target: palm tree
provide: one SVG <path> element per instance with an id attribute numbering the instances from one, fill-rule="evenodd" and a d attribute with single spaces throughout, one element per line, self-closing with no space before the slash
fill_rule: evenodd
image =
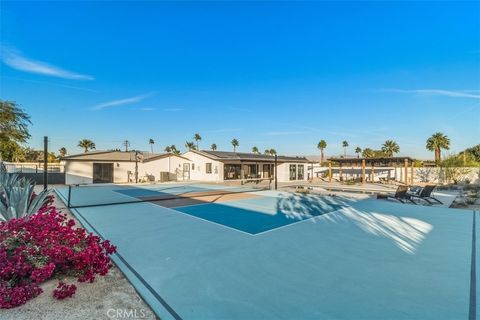
<path id="1" fill-rule="evenodd" d="M 197 133 L 193 136 L 195 137 L 193 138 L 196 142 L 196 149 L 199 150 L 199 148 L 198 141 L 202 140 L 201 136 Z"/>
<path id="2" fill-rule="evenodd" d="M 347 141 L 346 140 L 342 142 L 342 146 L 344 149 L 344 158 L 346 158 L 346 150 L 349 145 Z"/>
<path id="3" fill-rule="evenodd" d="M 92 141 L 88 139 L 83 139 L 79 141 L 78 146 L 82 148 L 83 148 L 85 153 L 92 149 L 96 149 L 95 143 Z"/>
<path id="4" fill-rule="evenodd" d="M 356 147 L 355 152 L 357 154 L 357 158 L 361 157 L 360 156 L 360 152 L 361 154 L 362 150 L 360 147 Z"/>
<path id="5" fill-rule="evenodd" d="M 259 154 L 260 153 L 258 148 L 255 146 L 253 147 L 252 148 L 252 153 L 257 154 Z"/>
<path id="6" fill-rule="evenodd" d="M 187 141 L 185 144 L 185 147 L 189 150 L 196 150 L 196 147 L 194 143 L 192 142 Z"/>
<path id="7" fill-rule="evenodd" d="M 270 152 L 269 148 L 268 150 L 267 148 L 264 152 L 265 155 L 271 155 Z"/>
<path id="8" fill-rule="evenodd" d="M 375 151 L 370 148 L 364 148 L 362 151 L 362 156 L 365 158 L 371 158 L 375 157 Z"/>
<path id="9" fill-rule="evenodd" d="M 387 156 L 388 157 L 393 157 L 394 154 L 399 152 L 400 151 L 400 147 L 399 146 L 395 141 L 391 140 L 388 140 L 384 142 L 381 149 Z"/>
<path id="10" fill-rule="evenodd" d="M 214 151 L 216 151 L 217 150 L 217 146 L 214 142 L 211 146 L 211 150 Z"/>
<path id="11" fill-rule="evenodd" d="M 430 151 L 434 151 L 435 153 L 435 161 L 437 165 L 440 163 L 441 159 L 441 149 L 444 149 L 449 150 L 450 140 L 447 136 L 442 133 L 438 132 L 434 134 L 427 140 L 426 145 L 426 149 Z"/>
<path id="12" fill-rule="evenodd" d="M 165 149 L 166 152 L 170 152 L 174 154 L 180 154 L 180 153 L 179 149 L 178 151 L 175 145 L 170 145 L 172 146 L 167 146 Z"/>
<path id="13" fill-rule="evenodd" d="M 234 149 L 234 152 L 236 152 L 236 148 L 239 146 L 239 142 L 238 140 L 234 138 L 235 139 L 232 139 L 231 143 Z"/>
<path id="14" fill-rule="evenodd" d="M 324 162 L 324 150 L 327 146 L 327 144 L 325 140 L 319 140 L 321 141 L 317 144 L 317 148 L 320 150 L 321 154 L 320 160 L 320 164 Z"/>
<path id="15" fill-rule="evenodd" d="M 277 154 L 276 150 L 272 148 L 272 149 L 269 150 L 269 154 L 273 156 Z"/>
<path id="16" fill-rule="evenodd" d="M 151 145 L 151 153 L 153 153 L 153 144 L 155 144 L 155 142 L 151 137 L 149 140 L 150 147 Z"/>
<path id="17" fill-rule="evenodd" d="M 65 157 L 67 153 L 67 149 L 64 147 L 63 147 L 59 149 L 59 153 L 61 157 Z"/>

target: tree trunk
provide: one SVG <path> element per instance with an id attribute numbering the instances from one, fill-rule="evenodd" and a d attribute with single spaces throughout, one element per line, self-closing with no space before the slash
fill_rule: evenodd
<path id="1" fill-rule="evenodd" d="M 437 165 L 439 165 L 441 160 L 441 157 L 440 148 L 436 148 L 435 151 L 435 161 Z"/>
<path id="2" fill-rule="evenodd" d="M 324 152 L 322 148 L 321 151 L 321 160 L 320 164 L 322 164 L 324 161 Z"/>

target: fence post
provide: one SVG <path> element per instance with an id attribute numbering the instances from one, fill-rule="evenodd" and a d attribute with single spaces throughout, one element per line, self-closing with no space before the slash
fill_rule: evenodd
<path id="1" fill-rule="evenodd" d="M 48 144 L 48 137 L 46 136 L 44 136 L 44 155 L 43 164 L 44 168 L 43 177 L 43 182 L 44 190 L 46 190 L 48 186 Z"/>
<path id="2" fill-rule="evenodd" d="M 67 207 L 70 208 L 71 204 L 71 185 L 69 185 L 68 190 L 68 194 Z"/>

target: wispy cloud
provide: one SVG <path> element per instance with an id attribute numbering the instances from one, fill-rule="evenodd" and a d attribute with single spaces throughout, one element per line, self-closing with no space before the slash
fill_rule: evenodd
<path id="1" fill-rule="evenodd" d="M 153 94 L 143 94 L 145 95 L 141 95 L 129 98 L 121 99 L 102 103 L 95 106 L 90 109 L 92 110 L 101 110 L 106 108 L 118 106 L 131 104 L 133 103 L 137 103 L 152 95 Z"/>
<path id="2" fill-rule="evenodd" d="M 465 98 L 480 99 L 480 94 L 474 94 L 475 90 L 453 91 L 449 90 L 437 89 L 416 89 L 412 90 L 398 89 L 383 89 L 382 91 L 388 92 L 409 93 L 417 94 L 432 95 L 436 95 L 452 97 Z"/>
<path id="3" fill-rule="evenodd" d="M 164 108 L 163 111 L 170 112 L 177 112 L 184 111 L 184 108 Z"/>
<path id="4" fill-rule="evenodd" d="M 92 92 L 97 92 L 99 91 L 93 89 L 82 87 L 74 86 L 58 83 L 48 82 L 35 80 L 29 79 L 20 78 L 5 76 L 2 75 L 2 78 L 11 79 L 26 82 L 34 83 L 38 84 L 45 85 L 60 87 L 77 90 Z"/>
<path id="5" fill-rule="evenodd" d="M 144 107 L 139 109 L 141 111 L 154 111 L 158 109 L 154 108 L 148 107 Z"/>
<path id="6" fill-rule="evenodd" d="M 14 69 L 30 73 L 40 74 L 48 76 L 57 77 L 66 79 L 79 80 L 94 80 L 94 77 L 90 75 L 86 75 L 63 69 L 45 62 L 39 61 L 26 57 L 19 51 L 5 46 L 1 46 L 0 50 L 3 63 Z"/>
<path id="7" fill-rule="evenodd" d="M 303 131 L 275 131 L 271 132 L 265 132 L 264 135 L 271 136 L 276 136 L 293 135 L 297 135 L 304 134 L 307 132 Z"/>

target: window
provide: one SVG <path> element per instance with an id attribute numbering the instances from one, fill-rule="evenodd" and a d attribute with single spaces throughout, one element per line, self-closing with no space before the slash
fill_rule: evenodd
<path id="1" fill-rule="evenodd" d="M 298 180 L 304 180 L 304 165 L 298 165 L 298 174 L 297 176 Z"/>
<path id="2" fill-rule="evenodd" d="M 206 163 L 206 172 L 207 174 L 211 174 L 212 172 L 212 163 Z"/>
<path id="3" fill-rule="evenodd" d="M 195 170 L 195 164 L 192 163 L 192 171 Z"/>
<path id="4" fill-rule="evenodd" d="M 255 164 L 247 164 L 245 165 L 244 166 L 244 178 L 248 179 L 252 179 L 259 178 L 258 171 L 258 166 Z"/>
<path id="5" fill-rule="evenodd" d="M 224 179 L 226 180 L 237 179 L 241 179 L 241 165 L 239 164 L 225 164 L 224 167 Z"/>
<path id="6" fill-rule="evenodd" d="M 296 173 L 297 169 L 296 171 L 297 166 L 295 164 L 291 164 L 289 167 L 289 180 L 296 180 L 297 176 Z"/>

